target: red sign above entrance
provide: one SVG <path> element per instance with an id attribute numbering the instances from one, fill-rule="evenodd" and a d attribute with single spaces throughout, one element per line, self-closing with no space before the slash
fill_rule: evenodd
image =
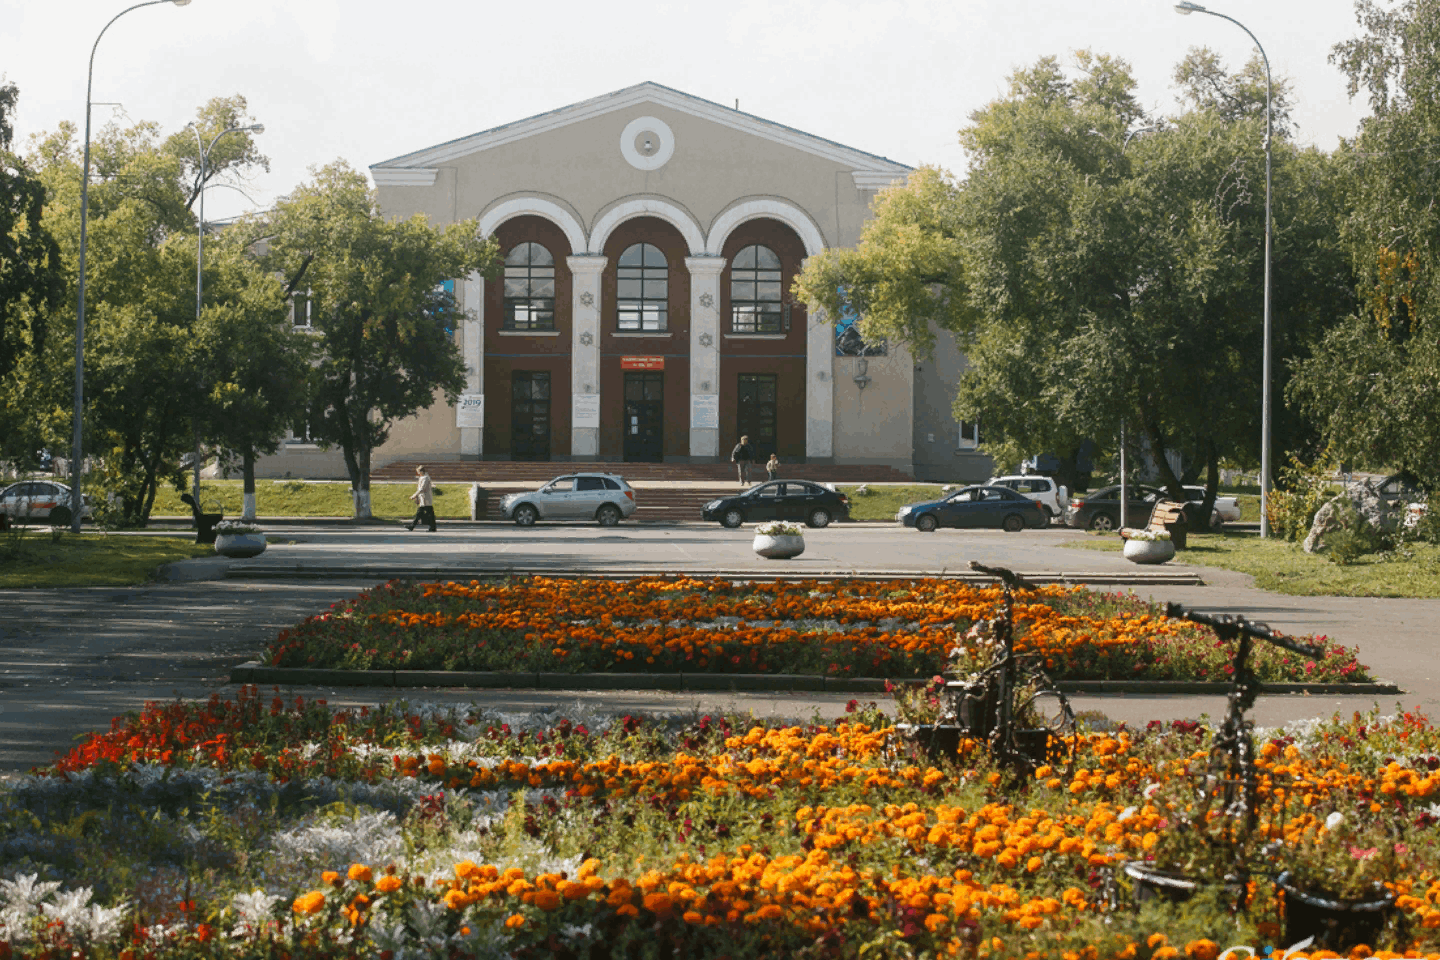
<path id="1" fill-rule="evenodd" d="M 664 370 L 664 356 L 621 356 L 621 370 Z"/>

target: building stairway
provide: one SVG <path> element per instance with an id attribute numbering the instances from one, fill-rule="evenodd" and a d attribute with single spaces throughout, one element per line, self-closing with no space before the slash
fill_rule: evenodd
<path id="1" fill-rule="evenodd" d="M 507 493 L 532 490 L 551 479 L 569 473 L 597 472 L 621 475 L 636 489 L 637 509 L 628 522 L 698 522 L 704 502 L 739 491 L 734 465 L 728 463 L 700 464 L 612 462 L 500 461 L 426 461 L 427 468 L 441 495 L 454 493 L 464 497 L 471 483 L 481 486 L 484 509 L 478 519 L 502 519 L 497 502 Z M 873 465 L 800 465 L 785 467 L 780 475 L 829 484 L 914 483 L 914 478 L 892 467 Z M 372 482 L 413 482 L 418 460 L 395 461 L 371 472 Z M 752 480 L 766 478 L 762 466 L 752 467 Z"/>

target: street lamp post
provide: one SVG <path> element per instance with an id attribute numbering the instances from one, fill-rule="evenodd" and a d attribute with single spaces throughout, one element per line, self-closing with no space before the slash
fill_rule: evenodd
<path id="1" fill-rule="evenodd" d="M 1271 205 L 1272 181 L 1272 87 L 1270 63 L 1263 47 L 1253 33 L 1238 20 L 1187 0 L 1181 0 L 1174 5 L 1175 12 L 1186 15 L 1196 11 L 1224 19 L 1240 27 L 1250 38 L 1262 56 L 1266 72 L 1266 130 L 1264 142 L 1266 174 L 1264 241 L 1262 401 L 1261 472 L 1261 538 L 1270 537 L 1268 509 L 1271 484 L 1271 412 L 1272 408 L 1271 385 L 1272 350 L 1271 297 L 1271 262 L 1272 240 Z"/>
<path id="2" fill-rule="evenodd" d="M 76 352 L 74 386 L 74 412 L 71 475 L 71 528 L 73 533 L 80 533 L 83 508 L 81 481 L 83 465 L 83 448 L 82 444 L 85 302 L 86 261 L 88 214 L 88 187 L 90 159 L 91 119 L 94 57 L 100 41 L 113 23 L 125 14 L 142 7 L 166 3 L 184 7 L 191 0 L 147 0 L 124 9 L 109 21 L 96 37 L 89 60 L 87 79 L 84 152 L 81 201 L 77 291 Z"/>
<path id="3" fill-rule="evenodd" d="M 264 133 L 264 124 L 231 127 L 222 131 L 211 140 L 208 147 L 203 145 L 198 124 L 193 121 L 190 125 L 195 135 L 199 152 L 197 189 L 198 215 L 195 317 L 197 325 L 201 318 L 203 285 L 203 243 L 205 226 L 204 213 L 204 203 L 207 159 L 217 142 L 226 135 L 239 132 Z M 193 495 L 196 511 L 200 510 L 200 441 L 197 429 L 195 457 L 193 464 Z"/>

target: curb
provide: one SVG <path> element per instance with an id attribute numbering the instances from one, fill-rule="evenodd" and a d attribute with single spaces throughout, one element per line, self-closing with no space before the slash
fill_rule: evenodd
<path id="1" fill-rule="evenodd" d="M 995 578 L 965 569 L 931 571 L 909 570 L 862 571 L 839 569 L 801 571 L 785 568 L 765 569 L 739 568 L 675 572 L 672 565 L 651 571 L 633 569 L 625 572 L 577 572 L 526 566 L 498 566 L 475 568 L 411 566 L 283 564 L 237 562 L 224 568 L 226 579 L 315 579 L 334 580 L 355 579 L 382 582 L 392 580 L 461 580 L 535 576 L 557 579 L 634 579 L 644 577 L 692 577 L 700 579 L 773 580 L 910 580 L 931 578 L 989 584 Z M 1084 571 L 1080 572 L 1020 572 L 1021 576 L 1039 585 L 1166 585 L 1205 586 L 1203 578 L 1195 572 Z"/>
<path id="2" fill-rule="evenodd" d="M 420 687 L 446 687 L 572 691 L 643 690 L 685 692 L 761 692 L 886 693 L 887 684 L 898 686 L 924 682 L 911 679 L 892 681 L 882 678 L 839 678 L 786 674 L 734 674 L 708 673 L 686 674 L 620 673 L 584 674 L 464 671 L 351 670 L 266 667 L 254 660 L 232 667 L 229 683 L 237 684 L 413 688 Z M 1220 695 L 1230 693 L 1229 683 L 1172 681 L 1062 681 L 1056 685 L 1062 692 L 1079 694 Z M 1370 684 L 1289 683 L 1265 684 L 1263 691 L 1272 694 L 1333 694 L 1387 695 L 1404 693 L 1397 685 L 1382 681 Z"/>

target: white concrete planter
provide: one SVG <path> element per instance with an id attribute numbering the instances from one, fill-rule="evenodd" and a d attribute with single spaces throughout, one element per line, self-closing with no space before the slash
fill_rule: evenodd
<path id="1" fill-rule="evenodd" d="M 266 538 L 263 532 L 258 533 L 221 534 L 216 537 L 215 544 L 215 551 L 221 555 L 233 558 L 249 558 L 257 556 L 266 550 Z"/>
<path id="2" fill-rule="evenodd" d="M 1172 559 L 1175 553 L 1175 547 L 1173 542 L 1169 540 L 1160 540 L 1148 541 L 1129 539 L 1124 542 L 1123 552 L 1125 557 L 1133 562 L 1141 564 L 1159 564 L 1164 563 Z"/>
<path id="3" fill-rule="evenodd" d="M 805 548 L 803 535 L 769 535 L 757 533 L 753 541 L 753 549 L 759 556 L 769 559 L 788 559 L 798 556 L 803 553 Z"/>

